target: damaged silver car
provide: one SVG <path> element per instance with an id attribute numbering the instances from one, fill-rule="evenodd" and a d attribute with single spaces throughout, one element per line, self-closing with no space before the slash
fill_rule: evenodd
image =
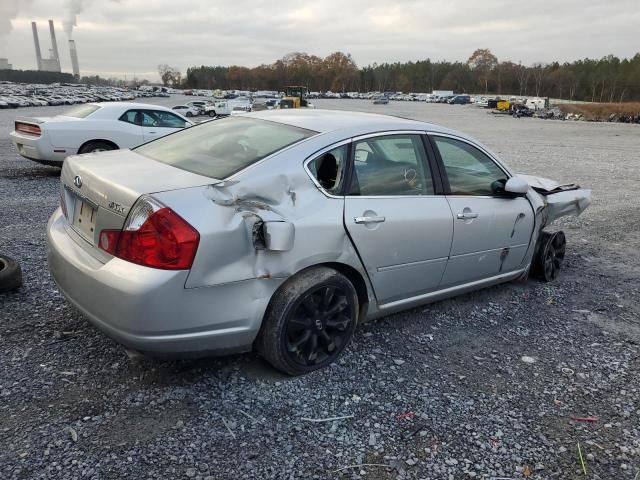
<path id="1" fill-rule="evenodd" d="M 557 276 L 566 250 L 563 232 L 546 233 L 543 229 L 562 215 L 579 215 L 590 203 L 590 191 L 534 177 L 515 175 L 483 146 L 460 133 L 422 122 L 371 114 L 330 111 L 287 110 L 258 112 L 204 123 L 133 149 L 70 157 L 65 161 L 61 177 L 61 206 L 50 219 L 48 233 L 50 269 L 61 291 L 93 324 L 124 345 L 152 355 L 198 355 L 245 351 L 256 348 L 273 366 L 289 374 L 300 374 L 329 365 L 345 350 L 358 323 L 429 302 L 533 274 L 549 281 Z"/>

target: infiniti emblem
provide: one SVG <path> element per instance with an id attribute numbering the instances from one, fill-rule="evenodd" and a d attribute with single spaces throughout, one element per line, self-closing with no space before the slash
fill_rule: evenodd
<path id="1" fill-rule="evenodd" d="M 76 175 L 73 182 L 74 184 L 77 188 L 81 188 L 83 183 L 82 182 L 82 178 L 78 175 Z"/>
<path id="2" fill-rule="evenodd" d="M 315 321 L 316 327 L 318 330 L 322 330 L 323 326 L 322 321 L 320 319 L 316 319 Z"/>

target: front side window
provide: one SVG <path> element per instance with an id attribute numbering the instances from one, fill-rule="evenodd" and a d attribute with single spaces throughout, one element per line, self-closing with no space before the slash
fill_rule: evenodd
<path id="1" fill-rule="evenodd" d="M 462 195 L 489 196 L 500 195 L 504 193 L 504 186 L 507 180 L 507 175 L 495 162 L 480 150 L 465 142 L 447 137 L 434 136 L 433 138 L 440 154 L 449 183 L 451 195 Z"/>
<path id="2" fill-rule="evenodd" d="M 144 112 L 146 114 L 143 122 L 143 126 L 151 126 L 169 128 L 184 128 L 187 126 L 187 122 L 176 115 L 170 112 L 155 110 L 148 110 Z"/>
<path id="3" fill-rule="evenodd" d="M 313 135 L 317 132 L 288 125 L 246 117 L 230 117 L 224 119 L 203 123 L 135 148 L 136 152 L 163 163 L 188 171 L 218 179 L 224 179 L 254 163 L 274 153 Z"/>
<path id="4" fill-rule="evenodd" d="M 362 140 L 354 143 L 354 167 L 349 191 L 349 195 L 372 196 L 432 195 L 434 191 L 431 173 L 427 165 L 426 154 L 421 137 L 417 135 L 406 134 L 375 137 Z"/>
<path id="5" fill-rule="evenodd" d="M 344 181 L 344 175 L 348 149 L 346 145 L 334 149 L 321 155 L 307 164 L 309 170 L 322 188 L 329 193 L 333 195 L 338 195 L 342 192 L 342 188 Z"/>

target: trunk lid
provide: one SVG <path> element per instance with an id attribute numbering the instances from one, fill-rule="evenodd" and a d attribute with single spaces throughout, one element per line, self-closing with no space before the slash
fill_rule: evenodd
<path id="1" fill-rule="evenodd" d="M 219 183 L 219 180 L 186 171 L 155 161 L 130 150 L 118 150 L 69 157 L 65 160 L 61 174 L 61 192 L 66 208 L 66 217 L 69 224 L 83 239 L 93 245 L 97 245 L 100 231 L 104 229 L 121 229 L 132 206 L 141 195 L 159 192 Z"/>

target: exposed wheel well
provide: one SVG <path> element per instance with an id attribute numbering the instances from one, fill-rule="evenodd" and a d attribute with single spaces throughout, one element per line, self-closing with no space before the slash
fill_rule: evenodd
<path id="1" fill-rule="evenodd" d="M 307 268 L 312 268 L 324 266 L 334 269 L 349 279 L 349 280 L 353 285 L 357 293 L 359 305 L 359 310 L 358 322 L 362 321 L 365 317 L 368 310 L 369 301 L 369 297 L 366 282 L 360 273 L 354 268 L 346 264 L 334 262 L 315 265 Z"/>
<path id="2" fill-rule="evenodd" d="M 115 149 L 119 149 L 119 146 L 112 141 L 104 139 L 94 139 L 87 141 L 81 145 L 79 149 L 78 148 L 78 153 L 79 153 L 88 145 L 92 143 L 102 142 L 111 145 Z"/>

